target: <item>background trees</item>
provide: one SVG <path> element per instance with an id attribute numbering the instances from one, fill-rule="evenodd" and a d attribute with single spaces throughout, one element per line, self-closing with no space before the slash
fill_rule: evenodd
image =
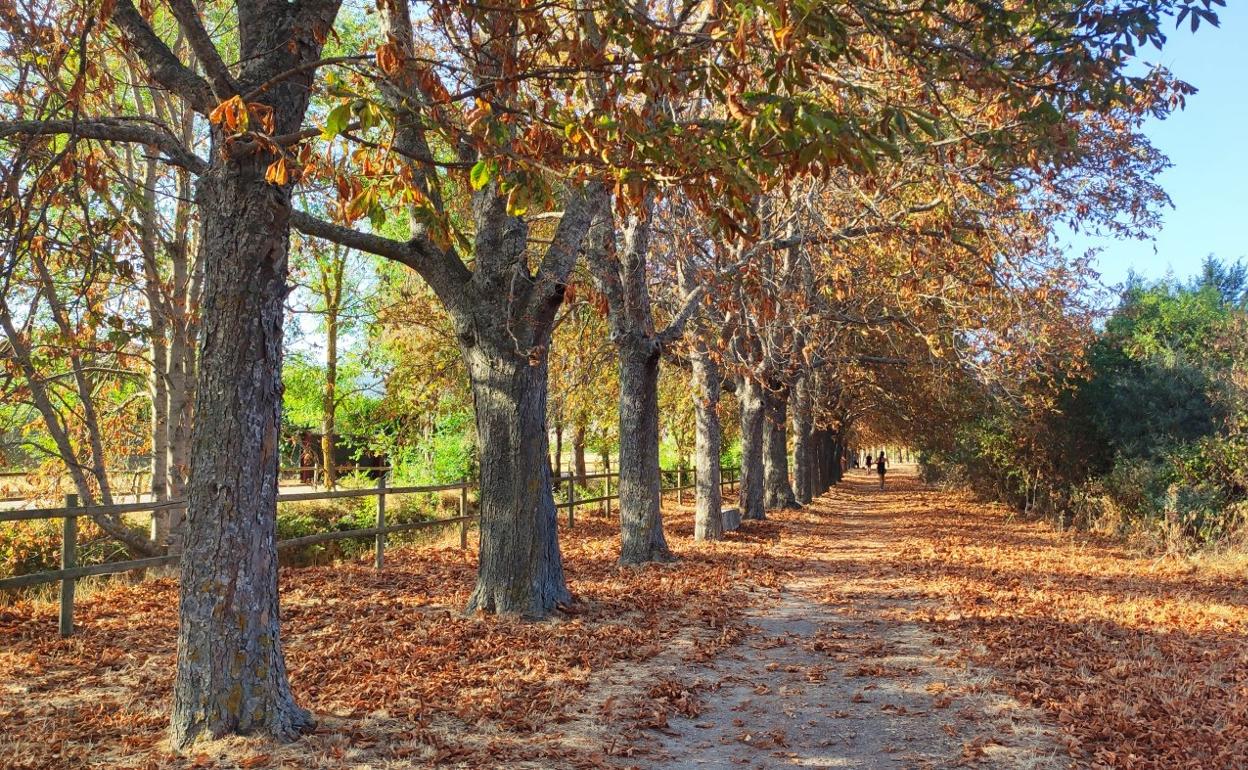
<path id="1" fill-rule="evenodd" d="M 935 474 L 962 474 L 982 492 L 1063 521 L 1152 534 L 1171 547 L 1220 539 L 1239 526 L 1244 489 L 1242 475 L 1242 347 L 1239 332 L 1243 324 L 1242 265 L 1206 260 L 1204 274 L 1186 285 L 1172 280 L 1127 286 L 1103 327 L 1080 351 L 1086 367 L 1080 375 L 1062 374 L 1050 399 L 1004 403 L 988 394 L 976 396 L 980 414 L 967 418 L 946 441 L 928 441 L 929 464 Z"/>

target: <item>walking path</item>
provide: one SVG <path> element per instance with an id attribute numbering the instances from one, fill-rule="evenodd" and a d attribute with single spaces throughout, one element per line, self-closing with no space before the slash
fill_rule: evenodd
<path id="1" fill-rule="evenodd" d="M 1062 768 L 1070 766 L 1041 714 L 989 689 L 989 676 L 956 662 L 951 644 L 920 622 L 934 608 L 915 580 L 893 574 L 886 568 L 908 535 L 893 515 L 899 508 L 924 507 L 931 495 L 910 478 L 890 479 L 890 489 L 880 493 L 873 475 L 853 471 L 836 495 L 815 502 L 794 526 L 827 544 L 772 600 L 752 612 L 749 621 L 755 632 L 739 647 L 691 674 L 702 694 L 703 710 L 694 718 L 672 720 L 640 765 L 646 768 L 932 768 L 975 764 L 996 768 Z"/>

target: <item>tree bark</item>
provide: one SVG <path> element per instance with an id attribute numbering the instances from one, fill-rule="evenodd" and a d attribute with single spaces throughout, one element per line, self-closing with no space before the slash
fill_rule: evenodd
<path id="1" fill-rule="evenodd" d="M 721 374 L 718 366 L 696 343 L 690 353 L 692 369 L 692 396 L 694 401 L 696 430 L 695 439 L 696 496 L 695 503 L 695 540 L 719 540 L 723 538 L 722 497 L 720 459 L 722 447 L 722 431 L 718 413 L 721 384 Z"/>
<path id="2" fill-rule="evenodd" d="M 764 468 L 763 449 L 764 417 L 762 387 L 757 381 L 744 376 L 738 384 L 737 392 L 741 411 L 741 460 L 742 464 L 739 495 L 742 519 L 765 520 L 764 493 Z"/>
<path id="3" fill-rule="evenodd" d="M 812 408 L 809 375 L 803 375 L 797 379 L 793 389 L 792 419 L 794 440 L 794 492 L 797 503 L 804 505 L 810 503 L 814 495 L 814 488 L 812 482 L 812 430 Z"/>
<path id="4" fill-rule="evenodd" d="M 478 581 L 468 603 L 468 611 L 517 614 L 536 619 L 571 601 L 564 576 L 556 529 L 556 513 L 547 458 L 549 450 L 546 421 L 547 365 L 545 358 L 532 363 L 516 355 L 511 339 L 485 338 L 469 331 L 460 333 L 461 349 L 468 367 L 473 392 L 480 459 L 480 540 Z"/>
<path id="5" fill-rule="evenodd" d="M 822 463 L 822 429 L 813 429 L 809 442 L 810 483 L 813 496 L 818 496 L 827 491 Z"/>
<path id="6" fill-rule="evenodd" d="M 312 727 L 311 714 L 296 705 L 289 686 L 279 637 L 278 566 L 276 547 L 276 508 L 282 388 L 280 377 L 290 209 L 290 191 L 264 182 L 265 159 L 254 155 L 244 159 L 226 159 L 199 179 L 197 197 L 202 223 L 201 260 L 206 267 L 201 363 L 192 442 L 192 469 L 181 576 L 178 658 L 171 730 L 173 745 L 183 748 L 202 736 L 260 732 L 285 741 Z"/>
<path id="7" fill-rule="evenodd" d="M 560 488 L 561 484 L 562 468 L 562 445 L 563 429 L 562 424 L 557 422 L 554 428 L 555 438 L 552 467 L 553 479 L 553 483 L 556 489 Z"/>
<path id="8" fill-rule="evenodd" d="M 292 210 L 290 186 L 268 184 L 264 175 L 276 156 L 266 149 L 232 141 L 216 126 L 208 152 L 211 162 L 197 180 L 195 197 L 200 221 L 197 268 L 204 275 L 200 346 L 180 584 L 178 653 L 170 731 L 173 746 L 183 749 L 202 736 L 259 733 L 279 741 L 291 740 L 314 725 L 311 714 L 294 703 L 280 641 L 276 523 L 281 417 L 283 319 Z M 238 93 L 258 89 L 260 102 L 272 108 L 273 131 L 282 135 L 301 128 L 312 89 L 313 68 L 338 11 L 338 0 L 288 5 L 239 1 Z M 141 46 L 154 77 L 168 71 L 168 61 L 132 4 L 119 2 L 113 21 L 125 25 L 128 39 Z M 216 99 L 195 89 L 196 109 L 203 113 Z M 218 71 L 216 90 L 226 94 L 235 87 Z M 226 69 L 214 50 L 205 68 Z"/>
<path id="9" fill-rule="evenodd" d="M 325 485 L 328 489 L 335 489 L 337 480 L 337 470 L 335 454 L 338 354 L 339 319 L 341 305 L 345 256 L 341 259 L 335 251 L 333 262 L 327 267 L 322 267 L 322 291 L 326 304 L 325 319 L 326 341 L 326 353 L 325 360 L 326 370 L 322 393 L 321 448 Z"/>
<path id="10" fill-rule="evenodd" d="M 585 427 L 579 424 L 574 427 L 573 437 L 574 465 L 576 477 L 581 478 L 587 475 L 586 458 L 586 448 Z"/>
<path id="11" fill-rule="evenodd" d="M 763 387 L 764 420 L 763 435 L 765 468 L 764 473 L 764 505 L 767 510 L 798 507 L 789 477 L 787 442 L 787 415 L 788 387 Z"/>
<path id="12" fill-rule="evenodd" d="M 640 335 L 619 340 L 619 368 L 620 390 L 619 413 L 620 437 L 619 492 L 622 527 L 621 564 L 638 564 L 650 561 L 669 561 L 673 558 L 664 536 L 661 517 L 661 479 L 658 452 L 659 437 L 658 388 L 660 349 L 654 340 Z"/>

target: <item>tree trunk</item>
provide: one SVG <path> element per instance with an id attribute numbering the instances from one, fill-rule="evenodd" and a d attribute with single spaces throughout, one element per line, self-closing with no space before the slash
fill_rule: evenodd
<path id="1" fill-rule="evenodd" d="M 737 391 L 741 412 L 741 472 L 739 497 L 742 519 L 764 520 L 764 470 L 763 445 L 764 421 L 762 387 L 758 382 L 747 377 L 740 380 Z"/>
<path id="2" fill-rule="evenodd" d="M 195 246 L 192 233 L 196 225 L 191 216 L 192 185 L 188 174 L 179 172 L 178 177 L 179 200 L 176 205 L 174 225 L 175 237 L 171 253 L 173 293 L 171 299 L 171 324 L 169 394 L 169 440 L 168 485 L 170 498 L 185 497 L 190 467 L 191 439 L 197 372 L 197 346 L 199 325 L 199 307 L 203 276 L 202 262 L 190 258 Z M 184 513 L 182 509 L 170 510 L 171 551 L 179 551 L 181 547 Z M 188 114 L 186 132 L 189 137 L 192 120 Z"/>
<path id="3" fill-rule="evenodd" d="M 152 413 L 151 432 L 151 468 L 150 491 L 154 501 L 166 501 L 169 496 L 168 474 L 169 452 L 169 406 L 168 377 L 170 366 L 168 343 L 168 314 L 157 257 L 158 232 L 156 194 L 158 175 L 158 162 L 154 158 L 147 161 L 143 192 L 143 205 L 140 221 L 140 248 L 143 260 L 145 298 L 147 303 L 150 329 L 151 370 L 149 393 Z M 160 510 L 152 513 L 150 537 L 157 545 L 166 546 L 169 538 L 169 510 Z"/>
<path id="4" fill-rule="evenodd" d="M 838 431 L 833 438 L 829 433 L 831 439 L 830 444 L 830 452 L 832 460 L 832 466 L 830 470 L 830 482 L 834 484 L 838 483 L 843 480 L 844 472 L 844 465 L 845 447 L 844 434 Z"/>
<path id="5" fill-rule="evenodd" d="M 620 400 L 619 405 L 620 442 L 619 485 L 622 537 L 620 562 L 626 564 L 638 564 L 651 561 L 669 561 L 673 558 L 665 540 L 661 517 L 661 480 L 658 451 L 659 442 L 658 387 L 660 349 L 654 340 L 639 335 L 619 341 Z"/>
<path id="6" fill-rule="evenodd" d="M 695 508 L 695 540 L 719 540 L 723 538 L 722 497 L 720 459 L 722 444 L 722 433 L 718 412 L 721 384 L 721 374 L 717 365 L 704 351 L 697 348 L 693 348 L 690 357 L 693 372 L 692 393 L 695 410 L 696 431 L 695 442 L 696 493 Z"/>
<path id="7" fill-rule="evenodd" d="M 562 446 L 563 428 L 561 423 L 556 423 L 554 428 L 555 438 L 555 445 L 553 455 L 553 466 L 552 470 L 554 481 L 554 488 L 559 489 L 561 485 L 562 467 Z"/>
<path id="8" fill-rule="evenodd" d="M 559 606 L 572 602 L 566 586 L 557 538 L 556 515 L 548 463 L 549 448 L 546 422 L 547 364 L 544 357 L 534 364 L 516 355 L 510 339 L 496 340 L 494 345 L 473 335 L 461 333 L 460 339 L 473 390 L 480 459 L 480 521 L 481 533 L 477 584 L 469 600 L 468 610 L 511 614 L 540 619 Z"/>
<path id="9" fill-rule="evenodd" d="M 815 493 L 812 478 L 813 465 L 812 460 L 813 448 L 812 434 L 813 430 L 811 410 L 812 410 L 809 375 L 803 375 L 796 381 L 793 391 L 793 401 L 792 418 L 794 438 L 794 491 L 797 502 L 804 505 L 810 503 Z"/>
<path id="10" fill-rule="evenodd" d="M 764 414 L 763 441 L 764 445 L 765 479 L 764 505 L 767 510 L 798 507 L 789 477 L 787 443 L 787 412 L 788 388 L 764 387 L 763 392 Z"/>
<path id="11" fill-rule="evenodd" d="M 575 425 L 573 435 L 574 463 L 575 473 L 576 477 L 581 478 L 587 475 L 586 462 L 586 448 L 585 429 L 583 425 Z"/>
<path id="12" fill-rule="evenodd" d="M 811 434 L 809 441 L 809 468 L 812 496 L 816 497 L 827 491 L 825 484 L 822 462 L 822 429 L 814 429 Z"/>
<path id="13" fill-rule="evenodd" d="M 290 193 L 264 181 L 266 158 L 255 155 L 239 160 L 223 160 L 199 180 L 197 196 L 202 223 L 201 257 L 206 273 L 200 383 L 195 410 L 188 512 L 181 572 L 180 622 L 171 732 L 173 744 L 183 748 L 202 736 L 258 732 L 289 741 L 314 724 L 310 714 L 296 704 L 290 689 L 279 636 L 278 565 L 276 547 L 276 504 L 282 395 L 281 372 L 283 319 L 289 239 Z"/>
<path id="14" fill-rule="evenodd" d="M 325 484 L 327 489 L 335 489 L 337 480 L 337 468 L 335 458 L 336 411 L 337 397 L 336 393 L 338 358 L 338 307 L 334 304 L 330 304 L 326 313 L 326 372 L 322 395 L 321 450 Z"/>

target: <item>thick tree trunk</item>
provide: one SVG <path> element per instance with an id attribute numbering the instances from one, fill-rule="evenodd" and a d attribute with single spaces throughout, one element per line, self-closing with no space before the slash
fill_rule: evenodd
<path id="1" fill-rule="evenodd" d="M 544 358 L 532 364 L 516 355 L 510 340 L 483 341 L 472 334 L 460 334 L 461 348 L 467 364 L 473 391 L 480 458 L 480 540 L 478 580 L 468 604 L 468 611 L 517 614 L 536 619 L 571 601 L 564 576 L 557 537 L 556 514 L 549 473 L 546 416 L 547 364 Z"/>
<path id="2" fill-rule="evenodd" d="M 276 548 L 276 504 L 282 386 L 280 378 L 290 205 L 289 192 L 264 182 L 265 160 L 254 155 L 242 161 L 225 161 L 200 178 L 197 194 L 202 221 L 201 259 L 206 266 L 200 384 L 195 411 L 188 515 L 181 572 L 180 623 L 171 733 L 174 746 L 185 747 L 201 736 L 259 732 L 285 741 L 312 727 L 311 714 L 296 705 L 289 686 L 279 636 L 278 567 Z"/>
<path id="3" fill-rule="evenodd" d="M 723 538 L 722 497 L 720 459 L 722 444 L 722 432 L 718 413 L 721 384 L 721 374 L 717 365 L 704 351 L 695 348 L 690 354 L 692 369 L 692 394 L 695 410 L 696 433 L 695 438 L 696 497 L 695 502 L 695 540 L 719 540 Z"/>
<path id="4" fill-rule="evenodd" d="M 812 461 L 813 447 L 812 434 L 813 430 L 810 385 L 808 377 L 804 375 L 796 381 L 793 391 L 792 417 L 794 440 L 794 492 L 797 502 L 804 505 L 810 503 L 815 493 L 812 478 L 813 465 Z"/>
<path id="5" fill-rule="evenodd" d="M 737 392 L 741 413 L 741 473 L 739 498 L 742 519 L 764 520 L 764 464 L 763 451 L 764 415 L 762 387 L 756 380 L 742 377 L 738 385 Z"/>
<path id="6" fill-rule="evenodd" d="M 620 400 L 619 405 L 620 442 L 619 489 L 622 536 L 620 562 L 626 564 L 637 564 L 653 561 L 668 561 L 673 558 L 665 539 L 661 517 L 661 481 L 659 459 L 658 381 L 661 350 L 653 340 L 639 336 L 619 341 Z"/>
<path id="7" fill-rule="evenodd" d="M 768 387 L 763 389 L 764 412 L 765 418 L 763 430 L 765 478 L 764 507 L 769 510 L 798 507 L 789 477 L 787 442 L 787 414 L 788 388 L 774 388 Z"/>

